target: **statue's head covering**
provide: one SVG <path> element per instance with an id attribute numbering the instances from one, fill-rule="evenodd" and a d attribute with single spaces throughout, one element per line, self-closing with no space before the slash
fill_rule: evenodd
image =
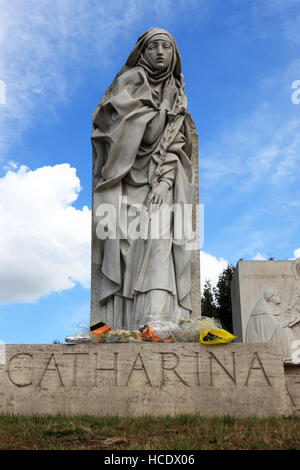
<path id="1" fill-rule="evenodd" d="M 172 35 L 167 31 L 161 28 L 151 28 L 139 37 L 135 46 L 128 58 L 124 66 L 121 70 L 118 75 L 119 76 L 129 69 L 139 65 L 143 67 L 146 70 L 150 83 L 156 84 L 166 79 L 173 74 L 175 78 L 181 82 L 181 60 L 177 45 Z M 151 40 L 158 39 L 163 39 L 164 37 L 172 44 L 173 52 L 172 60 L 168 68 L 164 70 L 158 70 L 153 68 L 145 58 L 143 52 Z"/>

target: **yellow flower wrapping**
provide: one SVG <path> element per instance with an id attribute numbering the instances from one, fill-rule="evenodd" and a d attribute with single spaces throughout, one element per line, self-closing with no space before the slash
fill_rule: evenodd
<path id="1" fill-rule="evenodd" d="M 223 329 L 203 329 L 200 333 L 199 342 L 200 342 L 207 345 L 224 344 L 229 342 L 232 341 L 238 337 L 235 336 Z"/>

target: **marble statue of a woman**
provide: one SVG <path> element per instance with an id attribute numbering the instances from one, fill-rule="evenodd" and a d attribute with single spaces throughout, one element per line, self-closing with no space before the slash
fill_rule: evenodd
<path id="1" fill-rule="evenodd" d="M 187 103 L 181 71 L 181 61 L 177 46 L 171 34 L 161 28 L 153 28 L 140 36 L 129 57 L 100 102 L 93 115 L 92 145 L 93 149 L 93 210 L 92 233 L 92 305 L 94 321 L 103 321 L 115 328 L 136 328 L 148 322 L 163 319 L 175 321 L 181 316 L 189 316 L 191 309 L 191 252 L 185 248 L 188 240 L 185 234 L 174 236 L 174 226 L 180 222 L 178 214 L 174 210 L 168 218 L 165 209 L 175 204 L 179 207 L 193 204 L 194 172 L 191 163 L 191 142 L 186 114 Z M 126 228 L 139 206 L 146 208 L 149 236 L 134 237 Z M 151 237 L 151 226 L 155 211 L 163 216 L 163 230 L 169 233 L 168 237 Z M 103 229 L 105 209 L 115 223 L 117 230 Z"/>

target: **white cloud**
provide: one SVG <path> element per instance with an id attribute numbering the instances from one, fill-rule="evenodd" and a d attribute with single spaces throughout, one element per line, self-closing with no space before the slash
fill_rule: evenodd
<path id="1" fill-rule="evenodd" d="M 253 258 L 254 261 L 262 261 L 267 259 L 266 256 L 258 252 Z"/>
<path id="2" fill-rule="evenodd" d="M 200 265 L 201 287 L 201 291 L 203 292 L 204 285 L 207 280 L 210 280 L 212 285 L 214 286 L 217 284 L 219 276 L 224 269 L 228 266 L 228 262 L 224 259 L 222 257 L 218 259 L 218 258 L 206 252 L 202 251 L 200 253 Z"/>
<path id="3" fill-rule="evenodd" d="M 76 170 L 68 164 L 41 167 L 33 171 L 23 165 L 16 170 L 12 163 L 12 169 L 7 171 L 0 181 L 0 302 L 4 303 L 15 302 L 31 302 L 51 293 L 71 288 L 78 282 L 88 289 L 90 276 L 90 223 L 91 217 L 90 210 L 85 206 L 80 210 L 71 205 L 77 200 L 80 189 L 80 182 L 76 174 Z"/>
<path id="4" fill-rule="evenodd" d="M 294 258 L 300 258 L 300 248 L 299 248 L 295 250 L 294 253 Z"/>

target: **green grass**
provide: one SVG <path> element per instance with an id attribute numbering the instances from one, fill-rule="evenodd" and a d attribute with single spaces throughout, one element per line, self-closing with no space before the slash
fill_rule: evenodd
<path id="1" fill-rule="evenodd" d="M 134 417 L 119 418 L 114 416 L 96 417 L 83 415 L 73 416 L 30 416 L 0 415 L 0 449 L 64 449 L 147 450 L 249 449 L 299 449 L 300 419 L 295 417 L 283 418 L 234 418 L 228 415 L 221 418 L 205 418 L 195 415 L 181 415 L 173 417 Z"/>

